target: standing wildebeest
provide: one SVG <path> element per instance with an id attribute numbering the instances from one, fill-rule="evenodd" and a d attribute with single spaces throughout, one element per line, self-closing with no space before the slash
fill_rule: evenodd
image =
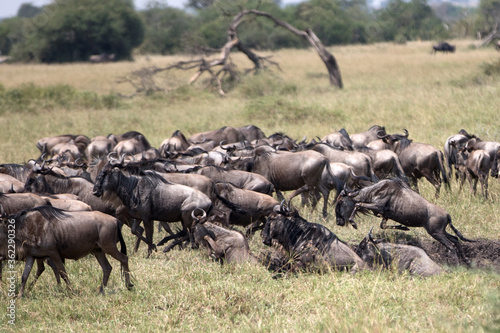
<path id="1" fill-rule="evenodd" d="M 343 127 L 342 129 L 337 132 L 332 133 L 325 136 L 321 139 L 321 142 L 327 143 L 328 145 L 349 150 L 353 150 L 353 143 L 347 132 Z"/>
<path id="2" fill-rule="evenodd" d="M 269 216 L 262 232 L 263 244 L 270 246 L 275 242 L 281 245 L 291 258 L 295 259 L 299 267 L 317 269 L 322 270 L 331 268 L 336 269 L 349 269 L 353 272 L 366 267 L 366 263 L 346 244 L 342 241 L 326 227 L 317 223 L 311 223 L 302 218 L 296 211 L 291 212 L 284 209 L 282 204 L 280 209 Z"/>
<path id="3" fill-rule="evenodd" d="M 377 125 L 373 125 L 371 128 L 364 132 L 356 133 L 350 135 L 350 138 L 352 142 L 352 144 L 354 148 L 358 147 L 362 147 L 366 146 L 372 141 L 379 139 L 379 136 L 386 135 L 385 128 L 385 127 Z"/>
<path id="4" fill-rule="evenodd" d="M 319 190 L 323 197 L 324 202 L 323 209 L 323 217 L 327 218 L 327 206 L 330 191 L 321 183 L 321 177 L 324 169 L 330 167 L 328 159 L 323 155 L 315 151 L 303 151 L 299 152 L 277 151 L 279 152 L 269 151 L 265 146 L 255 149 L 253 158 L 248 162 L 247 171 L 253 172 L 262 175 L 272 183 L 280 200 L 284 199 L 283 195 L 280 191 L 286 191 L 295 190 L 288 199 L 289 203 L 296 196 L 304 192 L 310 191 Z"/>
<path id="5" fill-rule="evenodd" d="M 462 236 L 460 232 L 455 228 L 451 222 L 451 216 L 442 208 L 431 203 L 410 188 L 408 185 L 398 178 L 389 178 L 381 181 L 373 185 L 357 190 L 351 192 L 344 190 L 338 198 L 335 210 L 338 225 L 345 225 L 346 221 L 350 222 L 354 228 L 357 228 L 354 218 L 358 211 L 366 214 L 370 211 L 377 216 L 381 216 L 382 220 L 380 226 L 382 229 L 393 228 L 404 230 L 410 230 L 406 227 L 423 227 L 431 236 L 442 244 L 448 249 L 454 252 L 457 250 L 460 257 L 467 263 L 469 262 L 466 258 L 463 252 L 458 238 L 446 232 L 446 227 L 449 225 L 455 233 L 461 240 L 470 241 Z M 401 225 L 393 226 L 387 226 L 386 223 L 388 219 L 401 223 Z"/>
<path id="6" fill-rule="evenodd" d="M 252 142 L 252 141 L 256 141 L 261 139 L 266 138 L 266 136 L 264 132 L 258 127 L 254 125 L 248 125 L 241 127 L 237 128 L 244 136 L 246 140 Z"/>
<path id="7" fill-rule="evenodd" d="M 471 139 L 476 137 L 468 133 L 463 129 L 461 129 L 458 134 L 455 134 L 447 138 L 444 145 L 444 151 L 443 149 L 444 156 L 448 170 L 447 171 L 447 175 L 450 180 L 452 177 L 452 172 L 453 166 L 455 169 L 455 176 L 458 181 L 459 175 L 456 164 L 458 152 L 461 148 L 465 147 L 466 143 Z"/>
<path id="8" fill-rule="evenodd" d="M 120 230 L 120 222 L 112 216 L 98 212 L 66 212 L 50 206 L 40 206 L 8 217 L 2 216 L 2 232 L 7 232 L 13 220 L 15 225 L 15 238 L 16 250 L 21 258 L 26 258 L 26 262 L 22 277 L 19 296 L 23 295 L 26 283 L 35 259 L 44 258 L 50 258 L 56 268 L 55 272 L 58 284 L 60 283 L 60 275 L 64 279 L 68 286 L 71 286 L 63 263 L 64 259 L 70 259 L 77 260 L 93 252 L 103 271 L 103 280 L 99 291 L 104 294 L 104 288 L 107 284 L 112 268 L 107 259 L 106 254 L 110 255 L 121 263 L 122 268 L 125 278 L 127 288 L 132 288 L 125 243 Z M 118 240 L 121 245 L 121 253 L 116 246 Z"/>
<path id="9" fill-rule="evenodd" d="M 497 178 L 498 178 L 498 161 L 497 156 L 500 149 L 500 143 L 495 141 L 484 141 L 476 137 L 472 137 L 466 144 L 465 147 L 470 153 L 474 150 L 480 149 L 485 150 L 489 154 L 491 162 L 491 176 Z"/>
<path id="10" fill-rule="evenodd" d="M 457 165 L 460 175 L 460 192 L 467 177 L 471 188 L 471 192 L 474 196 L 476 193 L 478 180 L 481 182 L 482 194 L 486 199 L 488 196 L 488 178 L 492 163 L 490 156 L 485 150 L 479 149 L 468 152 L 465 148 L 461 148 L 458 153 L 456 166 Z"/>
<path id="11" fill-rule="evenodd" d="M 159 246 L 170 239 L 183 236 L 189 237 L 191 226 L 191 212 L 198 207 L 209 213 L 212 207 L 212 202 L 208 196 L 197 190 L 184 185 L 174 184 L 169 182 L 156 173 L 147 171 L 141 176 L 126 175 L 119 169 L 109 164 L 102 169 L 97 178 L 93 190 L 93 194 L 98 197 L 102 197 L 106 201 L 112 202 L 115 206 L 123 205 L 127 207 L 131 216 L 143 221 L 146 234 L 146 242 L 148 246 L 148 258 L 154 248 L 153 239 L 153 221 L 168 222 L 182 222 L 183 230 L 170 238 L 166 238 L 159 243 Z M 186 237 L 171 244 L 169 248 L 182 242 Z"/>
<path id="12" fill-rule="evenodd" d="M 437 198 L 439 195 L 442 181 L 449 188 L 449 182 L 444 165 L 444 159 L 443 154 L 440 150 L 429 144 L 412 142 L 408 137 L 408 131 L 404 130 L 406 135 L 394 134 L 380 137 L 387 142 L 391 150 L 397 153 L 406 176 L 408 177 L 413 188 L 418 192 L 418 179 L 424 177 L 434 186 L 436 190 L 435 194 Z"/>
<path id="13" fill-rule="evenodd" d="M 170 138 L 166 138 L 161 144 L 159 148 L 160 155 L 163 157 L 168 157 L 168 152 L 177 152 L 184 151 L 188 149 L 190 145 L 183 133 L 179 130 L 176 130 Z"/>
<path id="14" fill-rule="evenodd" d="M 399 157 L 395 152 L 389 149 L 382 149 L 378 150 L 372 149 L 368 147 L 358 147 L 357 150 L 365 154 L 371 158 L 373 170 L 376 176 L 380 179 L 386 178 L 390 176 L 395 176 L 407 181 L 407 178 L 405 174 L 402 166 L 400 162 Z"/>
<path id="15" fill-rule="evenodd" d="M 454 45 L 452 45 L 446 42 L 442 42 L 432 46 L 433 48 L 433 53 L 435 54 L 438 52 L 442 52 L 446 53 L 451 52 L 451 53 L 455 52 L 456 48 L 456 46 Z"/>
<path id="16" fill-rule="evenodd" d="M 98 159 L 108 155 L 112 151 L 116 144 L 115 141 L 104 136 L 97 136 L 92 138 L 90 143 L 87 147 L 85 154 L 86 158 L 88 162 L 92 162 L 94 159 Z"/>
<path id="17" fill-rule="evenodd" d="M 201 218 L 196 217 L 193 210 L 192 216 L 193 220 L 193 237 L 196 244 L 205 248 L 208 252 L 209 256 L 213 257 L 221 262 L 234 263 L 240 264 L 246 262 L 253 263 L 257 263 L 257 259 L 252 255 L 247 241 L 243 234 L 235 230 L 231 230 L 206 221 L 206 214 L 204 211 Z"/>
<path id="18" fill-rule="evenodd" d="M 379 240 L 374 240 L 371 235 L 372 227 L 368 235 L 364 238 L 356 249 L 356 253 L 370 266 L 374 264 L 383 265 L 385 269 L 396 268 L 400 273 L 407 270 L 410 274 L 425 277 L 442 274 L 444 272 L 442 268 L 430 258 L 424 250 L 418 247 L 409 245 L 389 243 Z"/>

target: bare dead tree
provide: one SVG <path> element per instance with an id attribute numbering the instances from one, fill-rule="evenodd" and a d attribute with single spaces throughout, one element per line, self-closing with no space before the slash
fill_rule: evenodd
<path id="1" fill-rule="evenodd" d="M 181 61 L 167 67 L 161 68 L 152 67 L 135 71 L 122 78 L 119 82 L 128 82 L 133 85 L 137 93 L 161 90 L 156 86 L 153 76 L 157 73 L 174 69 L 189 70 L 197 68 L 197 72 L 190 78 L 189 84 L 194 83 L 203 73 L 208 73 L 211 78 L 211 82 L 217 86 L 218 91 L 221 96 L 225 95 L 222 86 L 222 78 L 226 75 L 231 75 L 234 79 L 238 77 L 230 58 L 230 53 L 233 48 L 236 48 L 248 57 L 254 65 L 253 71 L 258 71 L 265 68 L 267 63 L 277 66 L 279 68 L 278 64 L 270 60 L 270 57 L 261 57 L 245 46 L 238 37 L 237 30 L 238 26 L 242 23 L 245 16 L 252 15 L 258 17 L 264 17 L 273 21 L 276 25 L 286 29 L 294 34 L 303 38 L 315 49 L 328 70 L 329 76 L 330 84 L 339 88 L 343 88 L 342 78 L 338 64 L 334 56 L 325 47 L 320 40 L 311 29 L 300 30 L 268 13 L 257 10 L 251 9 L 239 12 L 234 18 L 227 31 L 227 41 L 220 50 L 217 57 L 210 59 L 203 58 L 190 61 Z M 221 68 L 216 70 L 217 66 Z"/>
<path id="2" fill-rule="evenodd" d="M 497 22 L 492 30 L 489 34 L 479 41 L 478 47 L 480 47 L 488 45 L 495 39 L 500 39 L 500 33 L 499 26 L 499 22 Z"/>

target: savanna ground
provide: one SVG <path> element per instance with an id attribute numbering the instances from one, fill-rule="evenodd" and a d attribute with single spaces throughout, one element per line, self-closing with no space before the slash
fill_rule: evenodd
<path id="1" fill-rule="evenodd" d="M 246 76 L 223 97 L 204 89 L 206 82 L 200 81 L 192 86 L 184 85 L 193 73 L 173 72 L 157 76 L 158 84 L 169 92 L 123 99 L 117 95 L 133 93 L 131 86 L 116 83 L 117 78 L 144 65 L 164 66 L 187 57 L 137 57 L 136 61 L 110 64 L 30 65 L 0 65 L 0 128 L 0 161 L 19 163 L 40 155 L 34 144 L 41 137 L 70 133 L 92 136 L 136 130 L 145 134 L 154 147 L 178 129 L 187 135 L 224 126 L 258 125 L 268 135 L 280 131 L 300 140 L 305 137 L 309 140 L 344 128 L 350 133 L 365 131 L 374 124 L 384 125 L 389 133 L 408 131 L 413 141 L 429 143 L 441 149 L 447 137 L 463 128 L 486 140 L 500 140 L 498 113 L 500 102 L 499 53 L 491 49 L 471 49 L 472 41 L 457 41 L 457 53 L 431 55 L 431 42 L 416 42 L 405 45 L 383 44 L 331 48 L 339 63 L 345 84 L 343 91 L 329 87 L 325 67 L 313 50 L 287 50 L 275 52 L 273 60 L 279 62 L 282 71 L 274 71 L 272 75 Z M 160 250 L 147 260 L 144 245 L 137 253 L 129 253 L 135 286 L 131 292 L 125 288 L 117 261 L 109 259 L 114 268 L 105 296 L 97 295 L 102 271 L 93 257 L 66 263 L 74 292 L 57 287 L 52 272 L 46 272 L 24 299 L 16 299 L 16 324 L 7 324 L 6 305 L 1 316 L 0 329 L 14 331 L 209 331 L 277 331 L 290 332 L 323 331 L 376 332 L 434 331 L 439 332 L 496 332 L 500 331 L 499 218 L 500 185 L 498 179 L 490 179 L 490 199 L 469 195 L 468 184 L 460 194 L 456 182 L 436 200 L 431 185 L 421 181 L 421 195 L 450 212 L 454 224 L 465 237 L 485 240 L 482 244 L 467 245 L 466 253 L 476 259 L 470 269 L 460 265 L 422 230 L 414 229 L 406 233 L 380 232 L 378 218 L 367 216 L 358 217 L 358 229 L 335 226 L 332 208 L 329 221 L 323 221 L 318 212 L 300 208 L 301 215 L 310 221 L 323 223 L 347 243 L 356 244 L 375 226 L 374 235 L 407 240 L 423 246 L 433 258 L 445 266 L 447 274 L 421 279 L 386 271 L 364 272 L 354 275 L 345 272 L 299 273 L 278 278 L 264 267 L 223 265 L 213 262 L 200 250 L 176 250 L 164 255 Z M 267 250 L 257 233 L 250 241 L 252 252 L 257 253 Z M 236 53 L 232 59 L 241 68 L 250 67 L 250 63 Z M 5 284 L 1 284 L 0 303 L 9 301 Z M 130 252 L 135 241 L 125 227 L 124 232 Z M 24 265 L 17 264 L 17 288 Z M 156 242 L 163 235 L 155 233 Z"/>

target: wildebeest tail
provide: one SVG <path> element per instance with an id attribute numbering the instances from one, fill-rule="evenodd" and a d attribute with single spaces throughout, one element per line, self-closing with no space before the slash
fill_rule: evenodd
<path id="1" fill-rule="evenodd" d="M 121 230 L 122 226 L 122 223 L 118 220 L 116 220 L 117 226 L 117 233 L 120 244 L 121 249 L 120 250 L 121 253 L 127 255 L 127 251 L 126 244 L 123 237 Z"/>
<path id="2" fill-rule="evenodd" d="M 449 191 L 450 189 L 450 184 L 449 179 L 447 175 L 446 170 L 444 166 L 444 156 L 442 152 L 440 150 L 437 157 L 440 172 L 444 183 Z"/>
<path id="3" fill-rule="evenodd" d="M 452 216 L 448 215 L 448 223 L 456 235 L 463 241 L 472 242 L 477 242 L 474 240 L 472 240 L 464 237 L 454 226 L 451 221 L 451 217 Z"/>

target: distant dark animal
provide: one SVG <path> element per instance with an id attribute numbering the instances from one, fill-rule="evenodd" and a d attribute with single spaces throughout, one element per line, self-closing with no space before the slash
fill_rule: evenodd
<path id="1" fill-rule="evenodd" d="M 49 258 L 54 262 L 57 281 L 60 284 L 60 275 L 70 287 L 69 280 L 63 264 L 64 259 L 71 259 L 76 260 L 92 253 L 97 259 L 103 270 L 103 280 L 99 291 L 104 294 L 104 288 L 107 284 L 112 268 L 107 259 L 106 254 L 110 255 L 121 263 L 122 268 L 127 288 L 132 288 L 125 243 L 120 230 L 120 222 L 114 217 L 98 212 L 66 212 L 50 206 L 41 206 L 29 210 L 25 210 L 15 215 L 2 216 L 2 220 L 0 233 L 8 233 L 9 220 L 15 220 L 15 237 L 16 251 L 21 259 L 25 258 L 26 262 L 22 277 L 19 296 L 23 295 L 26 283 L 35 259 L 42 258 Z M 118 240 L 121 245 L 121 253 L 116 246 Z"/>
<path id="2" fill-rule="evenodd" d="M 395 268 L 399 272 L 407 271 L 411 274 L 423 277 L 438 275 L 444 272 L 442 268 L 430 258 L 424 250 L 418 247 L 409 245 L 389 243 L 382 240 L 374 240 L 371 235 L 373 226 L 368 235 L 364 238 L 356 249 L 356 253 L 370 266 L 377 265 L 381 265 L 387 269 Z"/>
<path id="3" fill-rule="evenodd" d="M 367 214 L 371 212 L 376 216 L 383 217 L 380 225 L 381 229 L 392 228 L 403 230 L 410 230 L 406 227 L 423 227 L 431 236 L 442 244 L 449 250 L 457 253 L 464 262 L 469 263 L 463 252 L 458 238 L 446 232 L 446 227 L 449 225 L 458 237 L 464 241 L 470 241 L 462 236 L 460 232 L 451 224 L 451 216 L 442 208 L 431 203 L 422 197 L 399 178 L 389 178 L 367 187 L 355 191 L 343 190 L 338 199 L 335 210 L 338 225 L 344 226 L 348 220 L 353 227 L 357 228 L 354 218 L 358 211 Z M 387 227 L 386 222 L 390 219 L 402 224 Z"/>
<path id="4" fill-rule="evenodd" d="M 485 150 L 479 149 L 473 150 L 469 153 L 465 148 L 461 148 L 458 153 L 457 158 L 457 167 L 460 172 L 460 189 L 461 191 L 466 178 L 469 180 L 472 195 L 476 194 L 478 180 L 481 184 L 482 194 L 486 199 L 488 196 L 488 178 L 492 163 L 490 156 Z"/>
<path id="5" fill-rule="evenodd" d="M 270 246 L 274 243 L 279 244 L 296 263 L 299 268 L 318 270 L 339 269 L 337 270 L 349 269 L 353 272 L 367 267 L 366 263 L 345 243 L 341 241 L 338 237 L 327 228 L 320 224 L 308 222 L 295 211 L 289 211 L 283 207 L 269 216 L 262 232 L 262 238 L 265 245 Z"/>
<path id="6" fill-rule="evenodd" d="M 350 135 L 350 138 L 352 142 L 352 144 L 354 148 L 359 147 L 364 147 L 366 146 L 372 141 L 379 139 L 379 136 L 382 136 L 387 134 L 385 131 L 385 127 L 377 125 L 373 125 L 371 128 L 364 132 L 356 133 Z"/>
<path id="7" fill-rule="evenodd" d="M 231 230 L 206 221 L 206 213 L 204 212 L 201 218 L 196 217 L 192 212 L 193 224 L 193 230 L 194 240 L 197 245 L 205 248 L 210 256 L 222 263 L 226 262 L 239 264 L 247 262 L 254 264 L 258 262 L 251 252 L 247 241 L 243 234 L 235 230 Z"/>
<path id="8" fill-rule="evenodd" d="M 148 257 L 155 247 L 153 243 L 153 220 L 160 221 L 160 223 L 175 222 L 182 222 L 183 230 L 175 235 L 164 238 L 158 245 L 162 244 L 171 239 L 177 239 L 168 248 L 177 245 L 189 239 L 192 221 L 191 216 L 192 211 L 197 208 L 210 213 L 212 202 L 208 196 L 200 191 L 190 187 L 169 182 L 154 172 L 146 171 L 142 176 L 126 175 L 118 168 L 108 164 L 100 171 L 93 188 L 93 194 L 98 197 L 102 197 L 104 201 L 111 202 L 116 206 L 123 205 L 127 207 L 131 216 L 143 221 L 148 247 Z"/>
<path id="9" fill-rule="evenodd" d="M 343 148 L 347 150 L 353 150 L 353 143 L 349 136 L 349 135 L 346 130 L 342 128 L 342 129 L 337 132 L 332 133 L 325 136 L 321 139 L 321 142 L 323 142 L 335 147 Z"/>
<path id="10" fill-rule="evenodd" d="M 435 54 L 438 52 L 448 53 L 449 52 L 454 53 L 456 49 L 456 45 L 452 45 L 446 42 L 441 42 L 441 43 L 433 45 L 432 47 L 433 49 L 433 53 Z"/>
<path id="11" fill-rule="evenodd" d="M 94 63 L 100 63 L 111 62 L 115 60 L 115 55 L 114 53 L 110 54 L 106 53 L 102 53 L 102 54 L 95 55 L 91 55 L 89 58 L 89 62 Z"/>
<path id="12" fill-rule="evenodd" d="M 389 146 L 391 150 L 397 153 L 405 174 L 410 179 L 410 184 L 418 193 L 418 179 L 425 177 L 435 188 L 435 197 L 439 196 L 442 181 L 448 189 L 450 186 L 444 165 L 444 158 L 443 154 L 440 150 L 429 144 L 421 143 L 415 143 L 408 138 L 408 131 L 404 129 L 405 135 L 398 134 L 386 135 L 381 137 Z"/>

